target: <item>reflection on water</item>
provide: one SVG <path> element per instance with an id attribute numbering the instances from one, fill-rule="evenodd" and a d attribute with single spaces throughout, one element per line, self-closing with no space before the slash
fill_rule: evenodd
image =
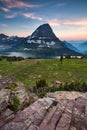
<path id="1" fill-rule="evenodd" d="M 55 58 L 59 59 L 61 57 L 59 56 L 48 56 L 44 54 L 45 55 L 36 55 L 38 56 L 34 55 L 30 54 L 31 53 L 21 52 L 5 52 L 2 54 L 0 55 L 9 56 L 14 56 L 18 57 L 29 58 L 29 57 L 32 58 Z"/>
<path id="2" fill-rule="evenodd" d="M 34 56 L 28 53 L 20 52 L 6 52 L 0 55 L 10 56 L 13 56 L 26 58 L 30 57 L 34 58 Z"/>

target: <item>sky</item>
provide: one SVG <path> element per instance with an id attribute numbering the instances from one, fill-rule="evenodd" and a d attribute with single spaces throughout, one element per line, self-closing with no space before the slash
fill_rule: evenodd
<path id="1" fill-rule="evenodd" d="M 87 0 L 0 0 L 0 33 L 3 33 L 10 36 L 15 35 L 21 36 L 24 37 L 31 35 L 36 28 L 41 25 L 47 23 L 49 23 L 57 37 L 61 39 L 62 40 L 87 40 Z"/>

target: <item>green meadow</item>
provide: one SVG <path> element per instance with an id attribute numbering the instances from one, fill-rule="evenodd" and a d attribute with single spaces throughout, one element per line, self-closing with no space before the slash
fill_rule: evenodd
<path id="1" fill-rule="evenodd" d="M 9 62 L 5 59 L 1 61 L 0 62 L 0 75 L 10 77 L 15 77 L 16 81 L 20 81 L 24 83 L 26 87 L 26 88 L 30 88 L 34 86 L 35 86 L 36 82 L 37 81 L 41 79 L 45 79 L 48 85 L 49 86 L 50 86 L 56 82 L 54 81 L 59 81 L 63 83 L 69 82 L 67 83 L 74 82 L 79 82 L 81 83 L 86 82 L 87 84 L 87 59 L 83 58 L 85 59 L 63 59 L 63 61 L 61 65 L 60 60 L 56 59 L 28 59 L 20 61 Z"/>

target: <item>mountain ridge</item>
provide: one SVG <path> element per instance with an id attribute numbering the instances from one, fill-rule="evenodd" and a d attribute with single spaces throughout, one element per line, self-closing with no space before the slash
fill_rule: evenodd
<path id="1" fill-rule="evenodd" d="M 56 36 L 49 24 L 44 24 L 42 25 L 41 25 L 29 36 L 25 38 L 13 37 L 7 37 L 5 42 L 5 38 L 4 40 L 2 39 L 1 41 L 3 45 L 6 42 L 7 45 L 7 42 L 9 47 L 10 45 L 10 48 L 6 50 L 9 51 L 19 51 L 19 52 L 21 51 L 34 54 L 34 55 L 38 57 L 38 55 L 42 55 L 41 56 L 39 56 L 43 58 L 43 54 L 45 58 L 47 54 L 49 58 L 51 54 L 51 56 L 54 55 L 52 56 L 68 55 L 74 55 L 78 56 L 79 55 L 83 55 L 80 53 L 75 51 L 70 48 L 62 41 L 58 38 Z M 13 44 L 14 42 L 14 46 Z"/>

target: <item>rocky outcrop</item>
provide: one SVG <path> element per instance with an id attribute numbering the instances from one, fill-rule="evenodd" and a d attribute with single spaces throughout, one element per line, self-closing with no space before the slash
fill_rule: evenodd
<path id="1" fill-rule="evenodd" d="M 7 105 L 8 106 L 10 94 L 10 90 L 5 89 L 1 89 L 3 90 L 0 90 L 0 112 L 1 112 L 6 109 Z"/>
<path id="2" fill-rule="evenodd" d="M 13 88 L 6 87 L 9 89 L 4 89 L 0 90 L 0 127 L 4 126 L 6 123 L 11 121 L 15 116 L 17 112 L 21 111 L 27 107 L 32 103 L 36 101 L 38 97 L 33 93 L 29 93 L 25 90 L 24 85 L 23 83 L 19 82 L 17 82 L 15 87 Z"/>
<path id="3" fill-rule="evenodd" d="M 16 82 L 17 86 L 14 90 L 13 92 L 16 97 L 18 98 L 20 103 L 19 108 L 20 109 L 27 105 L 28 103 L 29 105 L 29 99 L 28 92 L 25 90 L 24 85 L 22 82 L 17 82 L 17 84 Z"/>
<path id="4" fill-rule="evenodd" d="M 4 125 L 8 122 L 12 120 L 11 119 L 15 118 L 14 117 L 14 115 L 13 111 L 12 111 L 8 108 L 9 104 L 10 95 L 11 91 L 6 89 L 2 89 L 0 92 L 0 127 Z"/>
<path id="5" fill-rule="evenodd" d="M 0 88 L 1 90 L 3 86 L 4 89 L 5 87 L 11 85 L 14 81 L 15 80 L 14 77 L 3 77 L 1 74 L 0 76 Z"/>
<path id="6" fill-rule="evenodd" d="M 43 98 L 45 99 L 40 99 L 33 104 L 29 107 L 25 109 L 17 114 L 16 115 L 14 119 L 9 123 L 5 125 L 0 129 L 2 130 L 29 130 L 27 129 L 32 130 L 37 129 L 46 115 L 48 110 L 52 105 L 53 104 L 53 100 L 49 98 Z"/>
<path id="7" fill-rule="evenodd" d="M 79 97 L 82 97 L 87 99 L 87 93 L 78 92 L 72 91 L 73 92 L 63 91 L 58 91 L 53 93 L 49 93 L 45 96 L 52 98 L 55 98 L 57 100 L 61 99 L 65 99 L 74 100 Z"/>
<path id="8" fill-rule="evenodd" d="M 0 130 L 87 130 L 87 95 L 86 93 L 72 92 L 57 92 L 53 93 L 48 93 L 46 97 L 41 99 L 39 99 L 31 105 L 26 108 L 25 109 L 20 111 L 16 113 L 12 120 L 10 120 L 0 127 Z M 8 110 L 8 116 L 11 111 L 9 112 Z"/>

